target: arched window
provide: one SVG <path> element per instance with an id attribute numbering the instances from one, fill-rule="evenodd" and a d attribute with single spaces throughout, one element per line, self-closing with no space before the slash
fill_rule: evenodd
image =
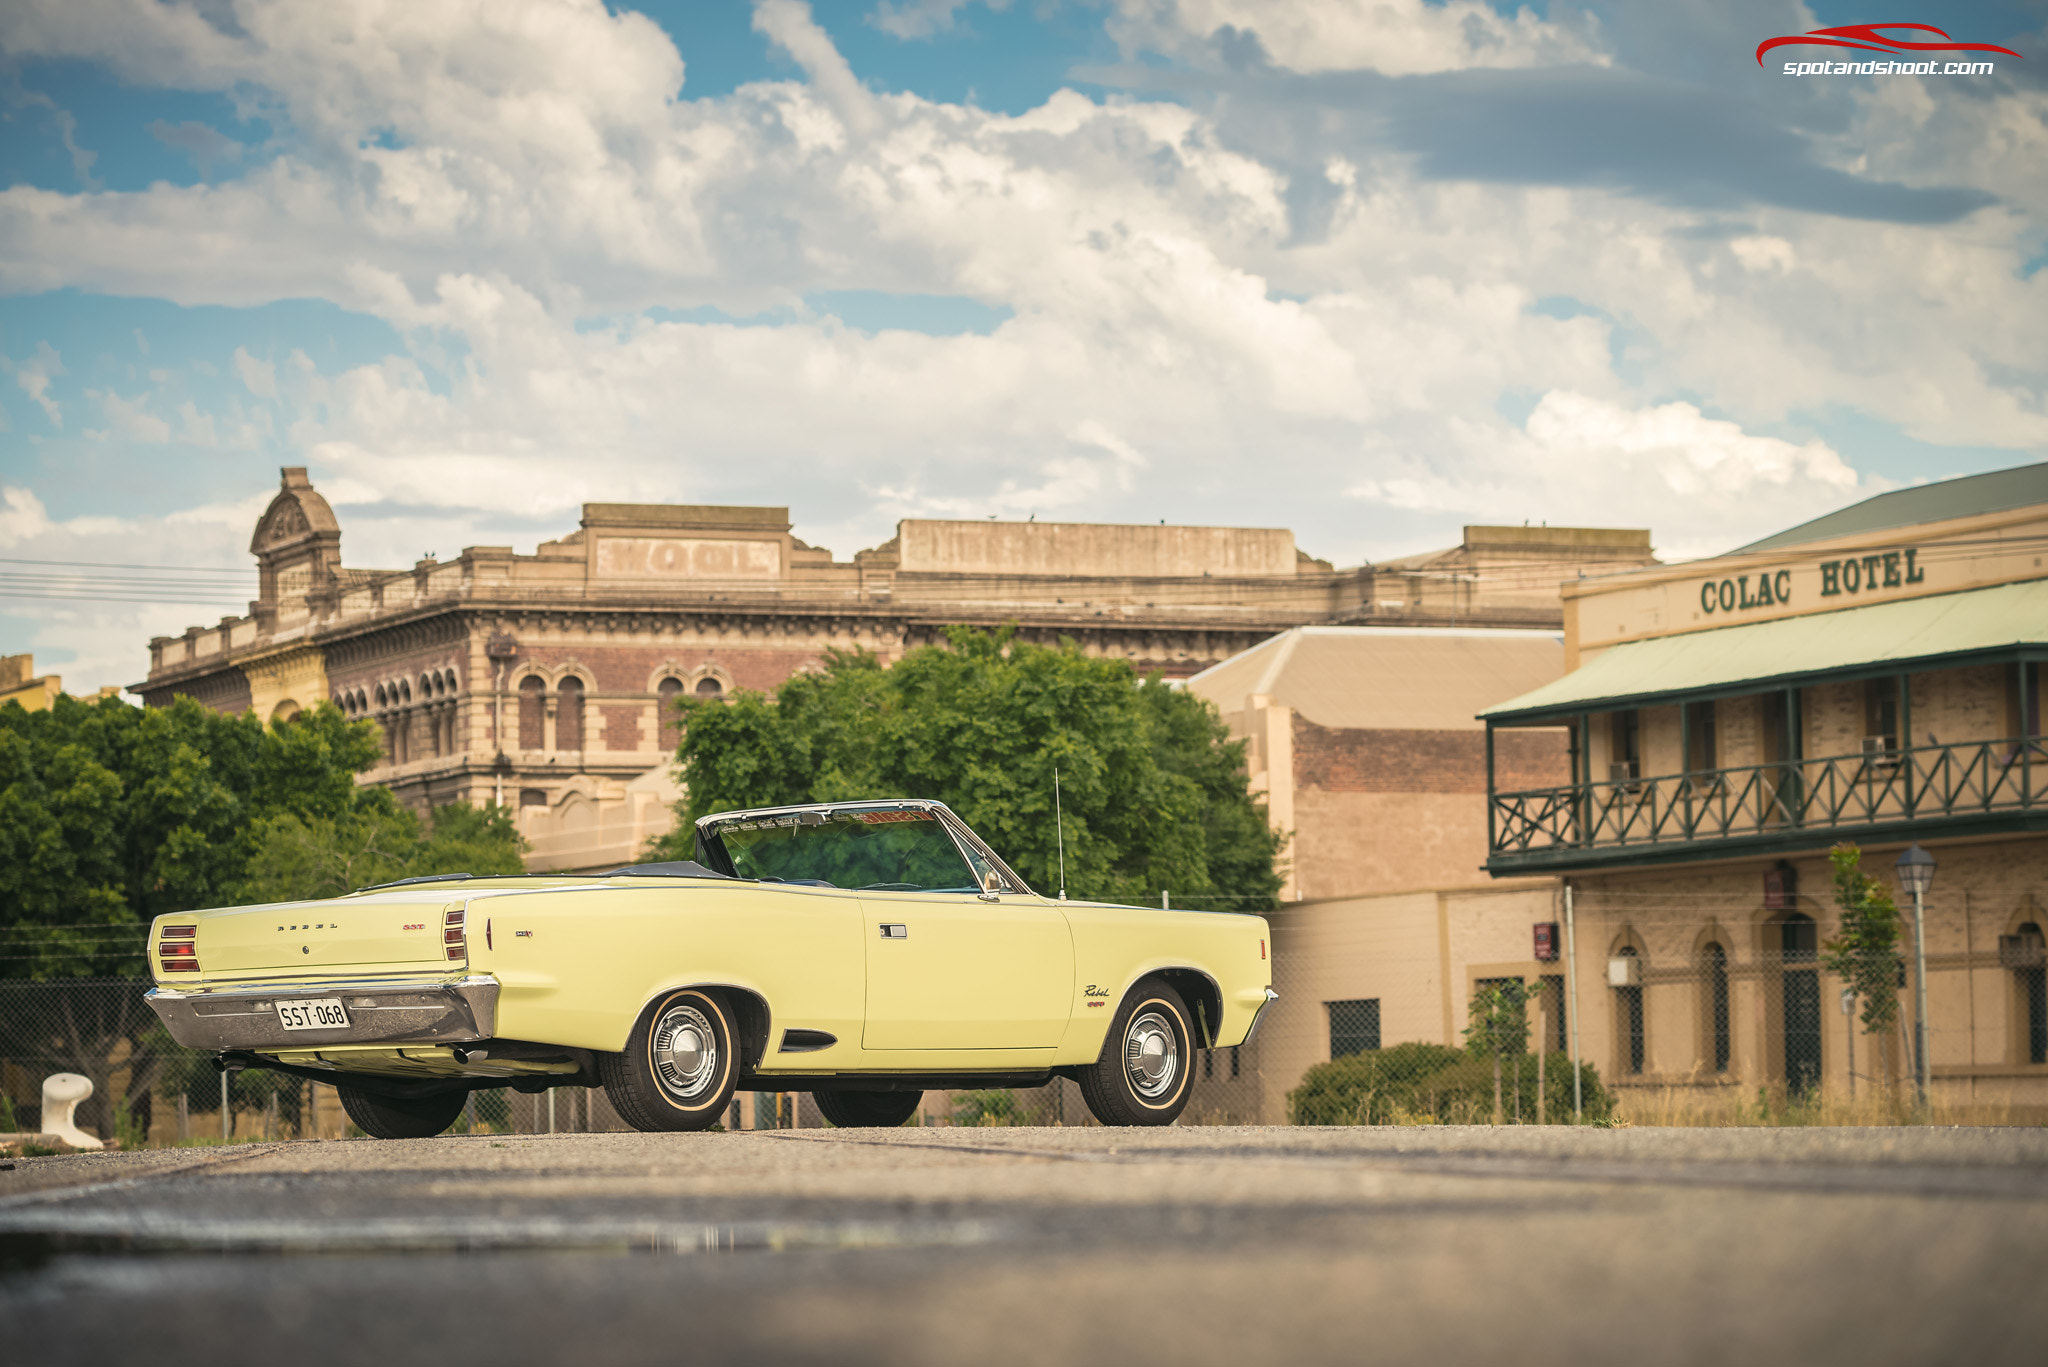
<path id="1" fill-rule="evenodd" d="M 1619 1064 L 1626 1073 L 1639 1076 L 1644 1070 L 1646 1053 L 1644 1022 L 1644 1002 L 1639 954 L 1634 946 L 1624 945 L 1616 951 L 1616 958 L 1635 966 L 1614 976 L 1635 978 L 1633 982 L 1619 982 L 1614 987 Z"/>
<path id="2" fill-rule="evenodd" d="M 1715 1073 L 1728 1071 L 1732 1055 L 1728 958 L 1725 946 L 1710 941 L 1702 952 L 1703 1023 L 1707 1056 Z"/>
<path id="3" fill-rule="evenodd" d="M 706 676 L 697 682 L 694 691 L 698 697 L 711 698 L 722 696 L 723 690 L 723 684 L 716 677 Z"/>
<path id="4" fill-rule="evenodd" d="M 2042 928 L 2037 922 L 2028 921 L 2017 925 L 2012 952 L 2020 1029 L 2019 1041 L 2024 1051 L 2022 1057 L 2029 1063 L 2048 1063 L 2048 964 L 2044 964 L 2044 938 Z"/>
<path id="5" fill-rule="evenodd" d="M 556 749 L 562 751 L 581 751 L 584 747 L 584 685 L 580 679 L 572 676 L 562 679 L 558 686 L 558 702 L 556 716 Z"/>
<path id="6" fill-rule="evenodd" d="M 658 742 L 663 751 L 672 751 L 680 744 L 681 722 L 675 703 L 685 687 L 680 679 L 667 677 L 660 681 L 657 689 L 658 701 Z"/>
<path id="7" fill-rule="evenodd" d="M 519 745 L 522 750 L 537 751 L 544 748 L 545 737 L 544 724 L 544 681 L 538 676 L 529 675 L 520 681 L 518 714 L 519 732 Z"/>
<path id="8" fill-rule="evenodd" d="M 1816 924 L 1810 916 L 1795 912 L 1787 914 L 1778 926 L 1783 970 L 1781 993 L 1784 1077 L 1789 1092 L 1803 1093 L 1818 1084 L 1821 1072 L 1822 1044 Z"/>

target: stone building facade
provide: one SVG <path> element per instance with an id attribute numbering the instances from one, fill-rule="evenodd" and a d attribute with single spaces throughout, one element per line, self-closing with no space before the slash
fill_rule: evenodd
<path id="1" fill-rule="evenodd" d="M 343 564 L 339 521 L 301 468 L 288 468 L 251 541 L 261 585 L 248 614 L 151 641 L 149 677 L 133 689 L 154 706 L 180 695 L 269 720 L 326 699 L 383 727 L 385 760 L 367 776 L 416 805 L 495 801 L 516 807 L 537 868 L 597 868 L 628 862 L 671 821 L 674 697 L 772 688 L 798 671 L 820 667 L 829 650 L 867 649 L 886 660 L 942 638 L 949 625 L 1015 626 L 1024 640 L 1059 642 L 1184 678 L 1295 625 L 1338 622 L 1556 627 L 1555 583 L 1576 573 L 1649 563 L 1648 534 L 1490 528 L 1424 564 L 1338 569 L 1299 550 L 1286 529 L 905 519 L 892 540 L 844 561 L 793 536 L 786 508 L 586 503 L 579 528 L 527 555 L 486 545 L 396 571 L 368 571 Z M 1548 600 L 1525 587 L 1532 574 L 1550 581 Z"/>
<path id="2" fill-rule="evenodd" d="M 1584 1054 L 1623 1092 L 1657 1096 L 1678 1112 L 1764 1089 L 1797 1098 L 1910 1085 L 1916 1066 L 1911 899 L 1896 885 L 1895 860 L 1916 843 L 1939 861 L 1926 909 L 1926 1020 L 1932 1103 L 1952 1117 L 2039 1123 L 2048 1117 L 2048 752 L 2040 728 L 2048 654 L 2048 463 L 1888 493 L 1718 558 L 1566 585 L 1566 676 L 1486 710 L 1491 754 L 1510 736 L 1557 738 L 1553 771 L 1540 782 L 1496 768 L 1489 785 L 1489 870 L 1506 880 L 1543 874 L 1569 877 L 1577 914 L 1579 1033 Z M 1840 931 L 1827 851 L 1852 842 L 1909 915 L 1899 1023 L 1873 1036 L 1826 961 L 1825 944 Z"/>

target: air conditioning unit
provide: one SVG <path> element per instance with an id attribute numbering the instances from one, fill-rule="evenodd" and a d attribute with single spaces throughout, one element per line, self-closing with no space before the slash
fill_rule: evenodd
<path id="1" fill-rule="evenodd" d="M 1624 987 L 1639 986 L 1641 982 L 1641 958 L 1633 955 L 1620 955 L 1612 957 L 1608 960 L 1608 982 L 1611 987 Z"/>
<path id="2" fill-rule="evenodd" d="M 1862 753 L 1866 760 L 1889 761 L 1894 758 L 1895 748 L 1892 737 L 1879 735 L 1862 737 Z"/>
<path id="3" fill-rule="evenodd" d="M 1635 762 L 1614 762 L 1609 765 L 1610 775 L 1609 783 L 1618 784 L 1632 784 L 1638 779 Z"/>

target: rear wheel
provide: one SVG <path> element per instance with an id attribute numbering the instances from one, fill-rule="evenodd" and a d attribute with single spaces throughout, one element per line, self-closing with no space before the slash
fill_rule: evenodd
<path id="1" fill-rule="evenodd" d="M 1162 1126 L 1177 1119 L 1190 1097 L 1191 1085 L 1192 1034 L 1185 1002 L 1171 985 L 1158 978 L 1147 978 L 1134 987 L 1115 1016 L 1098 1062 L 1080 1071 L 1077 1080 L 1091 1113 L 1105 1126 Z"/>
<path id="2" fill-rule="evenodd" d="M 720 1001 L 701 989 L 681 989 L 667 994 L 648 1007 L 635 1027 L 623 1053 L 600 1055 L 599 1070 L 606 1093 L 621 1118 L 640 1131 L 700 1131 L 718 1122 L 734 1090 L 738 1072 L 730 1018 Z"/>
<path id="3" fill-rule="evenodd" d="M 840 1128 L 899 1128 L 916 1113 L 922 1101 L 923 1092 L 899 1091 L 825 1090 L 812 1094 L 820 1112 L 833 1126 Z"/>
<path id="4" fill-rule="evenodd" d="M 337 1084 L 337 1091 L 345 1111 L 351 1121 L 367 1135 L 380 1139 L 397 1139 L 433 1137 L 448 1129 L 463 1110 L 468 1093 L 457 1091 L 421 1098 L 400 1099 L 360 1090 L 347 1084 Z"/>

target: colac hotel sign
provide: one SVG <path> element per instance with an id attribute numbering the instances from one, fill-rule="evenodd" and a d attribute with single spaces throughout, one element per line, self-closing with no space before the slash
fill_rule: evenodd
<path id="1" fill-rule="evenodd" d="M 1918 549 L 1906 549 L 1818 562 L 1819 596 L 1825 598 L 1917 585 L 1925 581 L 1925 569 L 1917 564 Z M 1782 570 L 1703 581 L 1699 591 L 1699 604 L 1704 613 L 1717 615 L 1759 608 L 1789 605 L 1793 591 L 1793 570 Z"/>

